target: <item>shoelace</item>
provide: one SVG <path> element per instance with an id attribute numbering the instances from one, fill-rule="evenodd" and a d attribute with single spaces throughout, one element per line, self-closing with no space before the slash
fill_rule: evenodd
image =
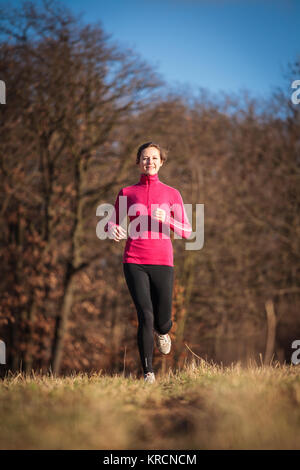
<path id="1" fill-rule="evenodd" d="M 168 343 L 168 340 L 166 336 L 164 335 L 159 335 L 160 340 L 161 339 L 166 343 Z"/>

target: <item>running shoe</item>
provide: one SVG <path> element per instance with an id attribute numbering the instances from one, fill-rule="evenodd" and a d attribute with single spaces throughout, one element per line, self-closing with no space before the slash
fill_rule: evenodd
<path id="1" fill-rule="evenodd" d="M 171 339 L 169 335 L 168 334 L 162 335 L 158 333 L 154 330 L 155 338 L 156 340 L 156 344 L 159 350 L 162 354 L 167 354 L 170 352 L 171 348 Z"/>
<path id="2" fill-rule="evenodd" d="M 153 372 L 149 372 L 145 374 L 144 375 L 144 381 L 148 383 L 154 383 L 155 381 L 155 376 Z"/>

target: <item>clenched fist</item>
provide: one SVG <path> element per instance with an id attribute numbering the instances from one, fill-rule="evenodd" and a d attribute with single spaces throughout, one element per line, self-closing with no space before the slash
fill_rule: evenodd
<path id="1" fill-rule="evenodd" d="M 118 242 L 123 239 L 127 237 L 127 232 L 119 225 L 115 225 L 111 228 L 110 233 L 115 241 Z"/>
<path id="2" fill-rule="evenodd" d="M 153 215 L 154 218 L 162 222 L 164 222 L 166 217 L 166 211 L 162 209 L 158 208 L 154 210 Z"/>

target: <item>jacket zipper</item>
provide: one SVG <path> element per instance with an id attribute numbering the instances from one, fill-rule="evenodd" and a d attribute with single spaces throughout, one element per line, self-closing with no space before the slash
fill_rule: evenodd
<path id="1" fill-rule="evenodd" d="M 147 183 L 148 183 L 147 196 L 147 204 L 148 214 L 149 212 L 149 189 L 150 183 L 148 178 Z"/>

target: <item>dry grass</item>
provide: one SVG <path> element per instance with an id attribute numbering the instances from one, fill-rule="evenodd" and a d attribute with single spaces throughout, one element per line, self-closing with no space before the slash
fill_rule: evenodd
<path id="1" fill-rule="evenodd" d="M 133 376 L 125 377 L 121 375 L 108 376 L 101 372 L 92 374 L 76 374 L 66 377 L 16 374 L 6 377 L 0 384 L 0 449 L 300 449 L 300 367 L 275 364 L 266 367 L 253 364 L 243 368 L 239 363 L 226 367 L 195 360 L 178 371 L 170 371 L 163 376 L 157 376 L 156 384 L 147 384 Z"/>

